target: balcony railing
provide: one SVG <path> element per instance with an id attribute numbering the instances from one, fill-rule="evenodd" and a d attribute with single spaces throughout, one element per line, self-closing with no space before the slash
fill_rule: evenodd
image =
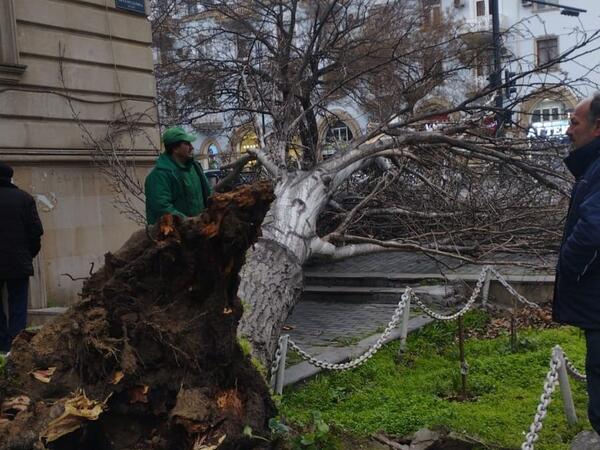
<path id="1" fill-rule="evenodd" d="M 485 15 L 472 18 L 466 18 L 459 30 L 463 33 L 471 33 L 492 32 L 493 20 L 491 15 Z M 507 16 L 500 14 L 499 17 L 500 31 L 507 29 L 508 20 Z"/>

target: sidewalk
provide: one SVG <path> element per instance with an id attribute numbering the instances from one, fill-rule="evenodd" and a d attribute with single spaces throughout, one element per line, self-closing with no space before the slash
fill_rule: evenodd
<path id="1" fill-rule="evenodd" d="M 344 295 L 332 296 L 324 292 L 320 296 L 313 293 L 310 300 L 301 299 L 286 322 L 283 333 L 287 333 L 295 343 L 310 354 L 328 362 L 340 362 L 363 353 L 380 335 L 390 320 L 400 298 L 399 293 L 395 302 L 344 301 Z M 471 264 L 457 264 L 455 260 L 444 259 L 441 263 L 424 255 L 408 252 L 387 252 L 378 254 L 360 256 L 332 263 L 313 263 L 305 267 L 305 277 L 346 277 L 350 276 L 367 278 L 374 275 L 392 277 L 399 274 L 413 274 L 415 279 L 427 278 L 435 275 L 440 278 L 440 284 L 444 284 L 443 277 L 475 278 L 480 272 L 483 266 Z M 534 279 L 539 278 L 547 281 L 553 277 L 553 260 L 549 258 L 546 262 L 547 269 L 534 269 L 513 264 L 496 266 L 500 273 L 510 278 L 526 277 Z M 313 375 L 320 370 L 306 363 L 300 363 L 289 367 L 286 371 L 286 385 L 296 382 Z M 431 321 L 418 312 L 411 311 L 409 330 L 414 330 Z M 535 262 L 531 258 L 512 255 L 503 259 L 516 263 Z M 449 309 L 439 306 L 435 309 L 442 311 Z M 292 355 L 293 360 L 297 362 L 297 357 Z M 462 299 L 455 300 L 460 303 Z"/>

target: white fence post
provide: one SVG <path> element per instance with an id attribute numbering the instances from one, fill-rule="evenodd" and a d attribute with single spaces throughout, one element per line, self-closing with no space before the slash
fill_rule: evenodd
<path id="1" fill-rule="evenodd" d="M 577 423 L 578 419 L 576 413 L 569 381 L 567 369 L 563 351 L 559 346 L 557 346 L 553 349 L 555 356 L 559 362 L 558 373 L 559 382 L 561 394 L 563 400 L 564 408 L 568 423 L 572 425 Z"/>
<path id="2" fill-rule="evenodd" d="M 406 302 L 404 306 L 401 328 L 400 347 L 400 352 L 404 352 L 406 349 L 407 336 L 408 332 L 408 328 L 410 317 L 410 309 L 411 305 L 410 300 L 410 296 L 407 296 Z"/>
<path id="3" fill-rule="evenodd" d="M 286 358 L 288 347 L 288 341 L 289 335 L 283 335 L 281 341 L 281 354 L 278 369 L 276 374 L 275 393 L 282 396 L 285 376 Z"/>

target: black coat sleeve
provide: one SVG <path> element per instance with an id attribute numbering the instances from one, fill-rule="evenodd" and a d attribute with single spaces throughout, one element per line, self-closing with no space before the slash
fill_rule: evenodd
<path id="1" fill-rule="evenodd" d="M 41 248 L 41 237 L 43 234 L 43 227 L 37 211 L 35 200 L 30 198 L 26 207 L 25 218 L 29 250 L 32 257 L 36 257 Z"/>

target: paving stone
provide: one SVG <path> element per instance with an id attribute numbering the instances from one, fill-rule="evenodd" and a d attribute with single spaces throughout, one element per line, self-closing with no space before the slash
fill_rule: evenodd
<path id="1" fill-rule="evenodd" d="M 600 438 L 596 432 L 592 431 L 582 431 L 576 436 L 571 445 L 571 450 L 600 450 Z"/>

